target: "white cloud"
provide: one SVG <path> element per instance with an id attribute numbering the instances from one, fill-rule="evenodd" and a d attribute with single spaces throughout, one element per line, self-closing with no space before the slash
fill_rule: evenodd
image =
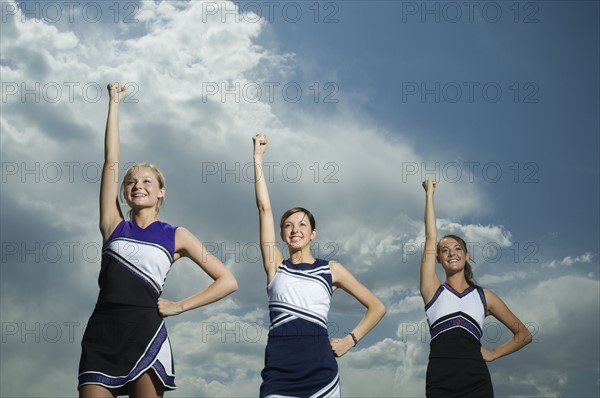
<path id="1" fill-rule="evenodd" d="M 382 291 L 379 296 L 387 302 L 393 303 L 387 308 L 387 314 L 398 314 L 409 313 L 417 311 L 424 311 L 424 305 L 423 300 L 417 289 L 407 292 L 398 285 L 396 285 Z M 397 296 L 403 297 L 398 300 Z"/>
<path id="2" fill-rule="evenodd" d="M 591 252 L 587 252 L 583 254 L 575 257 L 567 256 L 560 260 L 552 260 L 547 266 L 554 269 L 557 265 L 567 266 L 568 267 L 578 263 L 591 263 L 594 256 Z"/>
<path id="3" fill-rule="evenodd" d="M 478 283 L 485 285 L 494 285 L 507 282 L 511 282 L 520 281 L 525 279 L 529 277 L 528 273 L 524 271 L 513 271 L 500 275 L 496 275 L 486 274 L 479 278 L 478 279 Z"/>
<path id="4" fill-rule="evenodd" d="M 438 228 L 445 233 L 452 233 L 461 236 L 468 243 L 475 243 L 482 245 L 492 242 L 495 243 L 501 247 L 509 247 L 512 243 L 512 236 L 510 232 L 505 230 L 503 226 L 471 224 L 467 225 L 463 225 L 446 219 L 440 219 L 438 222 Z"/>

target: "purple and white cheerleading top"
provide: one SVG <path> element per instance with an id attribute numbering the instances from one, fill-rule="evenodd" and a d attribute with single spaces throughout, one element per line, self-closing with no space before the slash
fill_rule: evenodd
<path id="1" fill-rule="evenodd" d="M 461 293 L 453 289 L 449 284 L 442 283 L 431 300 L 425 307 L 425 311 L 431 334 L 430 353 L 430 358 L 452 358 L 481 359 L 481 341 L 484 320 L 486 316 L 487 306 L 483 289 L 478 286 L 471 286 Z"/>
<path id="2" fill-rule="evenodd" d="M 156 373 L 167 390 L 175 389 L 175 379 L 172 353 L 165 324 L 157 309 L 157 302 L 162 292 L 166 276 L 174 260 L 176 227 L 157 220 L 143 229 L 130 220 L 123 220 L 103 245 L 102 262 L 98 282 L 100 290 L 95 309 L 87 325 L 82 342 L 82 352 L 79 369 L 79 385 L 96 384 L 118 389 L 119 394 L 127 394 L 127 384 L 136 379 L 145 372 L 151 370 Z"/>
<path id="3" fill-rule="evenodd" d="M 103 247 L 103 261 L 101 273 L 98 281 L 100 288 L 99 302 L 141 306 L 149 306 L 156 307 L 156 302 L 162 291 L 167 274 L 173 262 L 176 228 L 164 222 L 156 221 L 145 228 L 138 227 L 132 220 L 124 220 L 117 227 Z M 124 280 L 111 278 L 111 265 L 117 265 L 130 272 L 132 277 L 142 282 L 145 288 L 138 291 L 133 291 L 130 285 L 123 285 Z"/>

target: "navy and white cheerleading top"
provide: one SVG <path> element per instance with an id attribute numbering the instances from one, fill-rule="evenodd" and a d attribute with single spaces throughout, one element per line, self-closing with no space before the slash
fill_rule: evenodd
<path id="1" fill-rule="evenodd" d="M 452 288 L 448 283 L 442 283 L 431 300 L 425 307 L 425 311 L 431 334 L 430 353 L 430 358 L 448 358 L 481 359 L 481 341 L 483 324 L 487 310 L 487 306 L 483 289 L 478 286 L 471 286 L 461 293 Z"/>
<path id="2" fill-rule="evenodd" d="M 157 220 L 145 228 L 138 227 L 132 220 L 122 220 L 103 246 L 102 261 L 98 282 L 100 290 L 96 306 L 86 328 L 82 342 L 82 352 L 79 369 L 79 385 L 98 384 L 110 388 L 119 389 L 119 394 L 126 393 L 128 383 L 150 369 L 156 373 L 167 390 L 175 389 L 173 358 L 165 324 L 157 309 L 157 302 L 162 292 L 166 276 L 174 260 L 176 227 Z"/>
<path id="3" fill-rule="evenodd" d="M 332 277 L 328 261 L 317 259 L 313 265 L 305 264 L 296 265 L 285 259 L 278 269 L 275 276 L 267 288 L 271 324 L 269 330 L 269 336 L 310 335 L 327 335 L 327 323 L 331 297 L 333 293 L 332 286 Z"/>

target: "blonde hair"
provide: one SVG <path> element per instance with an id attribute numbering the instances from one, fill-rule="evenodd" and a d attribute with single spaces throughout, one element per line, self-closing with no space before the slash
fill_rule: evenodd
<path id="1" fill-rule="evenodd" d="M 162 172 L 155 165 L 146 162 L 142 162 L 133 165 L 128 169 L 123 178 L 120 191 L 121 197 L 123 200 L 126 181 L 129 176 L 136 171 L 141 168 L 148 168 L 152 170 L 156 177 L 160 188 L 161 189 L 166 187 L 166 180 Z M 156 211 L 157 215 L 164 201 L 164 196 L 157 199 Z M 128 217 L 131 218 L 132 211 L 130 208 L 128 211 Z"/>

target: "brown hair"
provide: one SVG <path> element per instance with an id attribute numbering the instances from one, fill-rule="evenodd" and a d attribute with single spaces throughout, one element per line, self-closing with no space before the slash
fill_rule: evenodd
<path id="1" fill-rule="evenodd" d="M 136 171 L 141 168 L 148 168 L 152 170 L 156 176 L 160 189 L 165 188 L 166 184 L 165 178 L 162 172 L 155 165 L 145 162 L 135 164 L 128 169 L 123 179 L 120 192 L 123 199 L 126 181 L 129 176 Z M 160 208 L 164 201 L 164 196 L 159 198 L 156 207 L 156 213 L 158 214 Z M 131 218 L 132 209 L 129 209 L 128 213 L 128 217 Z"/>
<path id="2" fill-rule="evenodd" d="M 466 242 L 460 237 L 453 234 L 449 234 L 442 237 L 439 241 L 437 245 L 437 254 L 439 257 L 440 251 L 440 244 L 442 240 L 446 238 L 450 238 L 456 240 L 459 244 L 465 253 L 468 253 Z M 467 261 L 465 261 L 464 274 L 465 278 L 467 282 L 470 286 L 477 286 L 473 278 L 473 273 L 471 264 Z"/>
<path id="3" fill-rule="evenodd" d="M 283 229 L 283 225 L 285 220 L 292 215 L 299 212 L 303 212 L 308 218 L 311 226 L 311 230 L 317 229 L 316 228 L 316 222 L 311 212 L 304 208 L 300 207 L 295 207 L 287 210 L 282 216 L 280 220 L 280 228 Z"/>

